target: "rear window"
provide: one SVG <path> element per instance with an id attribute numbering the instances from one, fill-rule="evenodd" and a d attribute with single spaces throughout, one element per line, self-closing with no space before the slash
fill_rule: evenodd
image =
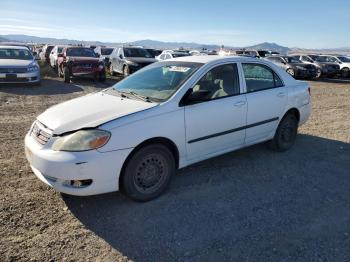
<path id="1" fill-rule="evenodd" d="M 94 51 L 92 49 L 88 48 L 68 48 L 66 52 L 66 55 L 69 56 L 86 57 L 96 57 L 96 55 Z"/>
<path id="2" fill-rule="evenodd" d="M 3 48 L 5 49 L 0 49 L 0 59 L 8 59 L 27 60 L 32 60 L 33 58 L 32 54 L 26 49 L 19 49 L 7 48 Z"/>

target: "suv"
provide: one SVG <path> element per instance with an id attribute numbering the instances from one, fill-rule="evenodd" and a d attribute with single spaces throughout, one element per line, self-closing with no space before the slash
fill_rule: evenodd
<path id="1" fill-rule="evenodd" d="M 310 58 L 324 67 L 327 73 L 325 74 L 329 77 L 334 77 L 338 74 L 340 73 L 340 66 L 338 61 L 337 63 L 337 59 L 330 59 L 330 57 L 322 55 L 309 55 Z"/>
<path id="2" fill-rule="evenodd" d="M 110 57 L 110 71 L 112 75 L 119 73 L 127 76 L 132 73 L 148 65 L 157 61 L 152 54 L 142 47 L 128 46 L 126 47 L 121 47 L 114 49 Z"/>
<path id="3" fill-rule="evenodd" d="M 316 66 L 310 64 L 306 64 L 292 56 L 272 56 L 264 58 L 274 63 L 282 68 L 288 73 L 295 78 L 305 78 L 303 79 L 311 78 L 315 78 L 317 75 L 317 70 Z"/>
<path id="4" fill-rule="evenodd" d="M 94 50 L 97 55 L 104 61 L 107 68 L 109 68 L 110 64 L 110 56 L 112 53 L 114 49 L 113 47 L 103 47 L 99 46 L 94 49 Z"/>
<path id="5" fill-rule="evenodd" d="M 96 78 L 98 77 L 99 81 L 103 81 L 106 79 L 104 62 L 100 60 L 98 56 L 93 49 L 86 47 L 65 47 L 62 52 L 63 53 L 58 54 L 57 69 L 58 67 L 58 74 L 61 78 L 63 76 L 65 82 L 69 83 L 71 77 L 75 76 L 92 75 Z"/>

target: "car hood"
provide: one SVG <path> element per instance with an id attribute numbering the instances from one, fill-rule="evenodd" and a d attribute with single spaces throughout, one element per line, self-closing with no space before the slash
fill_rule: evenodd
<path id="1" fill-rule="evenodd" d="M 102 92 L 91 94 L 61 103 L 48 109 L 36 118 L 39 121 L 53 131 L 53 133 L 57 135 L 71 131 L 78 130 L 82 128 L 96 127 L 104 123 L 130 114 L 151 108 L 157 105 L 156 103 L 150 103 L 138 100 L 134 100 L 108 94 L 102 91 Z"/>
<path id="2" fill-rule="evenodd" d="M 154 58 L 150 58 L 136 57 L 127 57 L 124 59 L 137 63 L 150 63 L 157 62 L 158 60 Z"/>
<path id="3" fill-rule="evenodd" d="M 10 59 L 0 59 L 0 67 L 17 67 L 17 66 L 21 67 L 25 67 L 32 63 L 34 61 L 32 60 L 26 60 Z"/>

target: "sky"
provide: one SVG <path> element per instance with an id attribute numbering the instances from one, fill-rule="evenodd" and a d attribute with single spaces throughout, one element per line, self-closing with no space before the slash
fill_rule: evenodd
<path id="1" fill-rule="evenodd" d="M 238 47 L 252 45 L 264 42 L 274 42 L 288 47 L 323 48 L 350 47 L 350 0 L 265 0 L 233 1 L 179 0 L 175 1 L 145 0 L 102 1 L 88 0 L 61 0 L 57 1 L 41 0 L 30 1 L 22 0 L 0 0 L 0 35 L 11 34 L 23 34 L 36 36 L 108 42 L 129 42 L 137 40 L 150 39 L 171 42 L 193 42 L 205 44 L 214 44 Z"/>

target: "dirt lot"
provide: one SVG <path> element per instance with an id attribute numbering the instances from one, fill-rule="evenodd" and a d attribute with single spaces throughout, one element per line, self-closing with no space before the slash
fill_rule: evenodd
<path id="1" fill-rule="evenodd" d="M 270 151 L 262 144 L 199 163 L 179 171 L 167 192 L 158 199 L 147 203 L 135 203 L 118 193 L 89 197 L 71 197 L 63 196 L 46 186 L 33 175 L 24 156 L 23 140 L 26 132 L 36 116 L 50 106 L 74 97 L 100 90 L 116 81 L 111 79 L 105 84 L 82 80 L 72 84 L 66 84 L 56 79 L 44 79 L 41 87 L 0 87 L 0 257 L 0 261 L 30 260 L 35 261 L 87 261 L 91 260 L 108 261 L 123 261 L 128 259 L 138 261 L 221 261 L 225 260 L 252 261 L 350 261 L 350 83 L 334 81 L 312 82 L 313 112 L 311 120 L 301 128 L 295 147 L 286 153 L 277 153 Z"/>

